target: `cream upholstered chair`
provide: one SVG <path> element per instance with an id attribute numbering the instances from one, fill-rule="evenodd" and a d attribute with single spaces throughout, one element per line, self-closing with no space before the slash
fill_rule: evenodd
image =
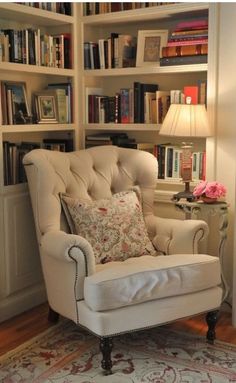
<path id="1" fill-rule="evenodd" d="M 189 220 L 185 221 L 159 218 L 153 215 L 154 194 L 157 177 L 157 161 L 152 154 L 142 151 L 111 146 L 102 146 L 69 153 L 64 153 L 39 149 L 33 150 L 25 156 L 24 163 L 27 175 L 48 299 L 51 310 L 49 317 L 61 315 L 68 318 L 100 337 L 100 347 L 102 354 L 102 367 L 106 373 L 111 373 L 111 362 L 112 338 L 119 334 L 155 326 L 200 313 L 208 313 L 206 317 L 208 325 L 207 340 L 213 343 L 215 336 L 215 326 L 222 297 L 220 266 L 218 258 L 198 253 L 198 244 L 208 233 L 207 223 L 199 220 Z M 126 248 L 118 247 L 121 254 L 121 260 L 114 260 L 115 244 L 110 247 L 105 258 L 95 258 L 99 246 L 115 237 L 113 228 L 120 230 L 119 213 L 114 220 L 110 217 L 106 223 L 108 232 L 103 233 L 100 239 L 97 229 L 101 231 L 106 209 L 99 207 L 101 215 L 98 221 L 94 223 L 90 208 L 96 207 L 101 200 L 110 206 L 117 203 L 116 194 L 126 208 L 126 217 L 122 216 L 121 221 L 131 219 L 131 232 L 136 223 L 132 225 L 132 214 L 141 213 L 146 225 L 142 228 L 140 245 L 139 240 L 140 231 L 133 232 L 127 241 L 134 252 L 130 258 Z M 147 241 L 146 229 L 154 247 L 144 252 L 139 246 Z M 69 229 L 61 201 L 64 197 L 63 204 L 68 203 L 66 216 L 74 223 L 74 229 Z M 84 228 L 87 222 L 90 236 L 96 232 L 96 238 L 85 239 Z M 74 220 L 77 209 L 82 208 L 83 218 L 79 221 Z M 77 230 L 76 234 L 71 234 L 70 230 Z M 135 189 L 140 195 L 136 198 Z M 139 215 L 138 225 L 142 223 Z"/>

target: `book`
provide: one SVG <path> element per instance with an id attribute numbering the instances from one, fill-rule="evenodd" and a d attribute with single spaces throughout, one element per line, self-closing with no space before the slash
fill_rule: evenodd
<path id="1" fill-rule="evenodd" d="M 152 154 L 154 154 L 155 149 L 154 148 L 155 145 L 151 143 L 147 143 L 143 142 L 145 143 L 136 143 L 136 148 L 137 150 L 141 150 L 149 152 Z"/>
<path id="2" fill-rule="evenodd" d="M 200 39 L 195 39 L 181 40 L 172 40 L 167 42 L 167 47 L 180 46 L 187 46 L 199 44 L 208 44 L 208 38 L 202 38 Z"/>
<path id="3" fill-rule="evenodd" d="M 90 48 L 90 43 L 88 42 L 84 42 L 84 69 L 86 70 L 91 69 L 92 66 L 91 65 Z"/>
<path id="4" fill-rule="evenodd" d="M 202 28 L 204 29 L 196 29 L 184 30 L 176 31 L 172 32 L 171 36 L 180 36 L 191 35 L 195 35 L 208 34 L 208 29 L 206 28 Z"/>
<path id="5" fill-rule="evenodd" d="M 86 87 L 85 90 L 85 115 L 86 123 L 91 123 L 93 119 L 92 116 L 93 112 L 94 114 L 93 105 L 91 105 L 91 104 L 93 100 L 92 97 L 89 96 L 94 95 L 103 95 L 103 89 L 101 88 Z"/>
<path id="6" fill-rule="evenodd" d="M 118 133 L 113 132 L 111 133 L 106 133 L 90 134 L 86 136 L 86 140 L 111 140 L 116 138 L 117 137 L 124 138 L 128 138 L 128 137 L 127 133 L 122 132 Z"/>
<path id="7" fill-rule="evenodd" d="M 208 39 L 208 33 L 201 33 L 203 34 L 194 35 L 196 34 L 188 35 L 181 35 L 171 36 L 168 38 L 168 42 L 172 42 L 173 41 L 177 42 L 182 41 L 194 41 L 198 39 Z"/>
<path id="8" fill-rule="evenodd" d="M 184 99 L 182 96 L 183 95 L 181 90 L 170 90 L 170 104 L 179 104 L 183 103 Z"/>
<path id="9" fill-rule="evenodd" d="M 160 124 L 162 123 L 166 115 L 170 105 L 170 91 L 158 91 L 160 90 L 156 91 L 156 103 L 157 119 L 157 123 Z"/>
<path id="10" fill-rule="evenodd" d="M 205 104 L 206 106 L 207 98 L 207 83 L 208 82 L 204 81 L 199 80 L 198 83 L 198 104 Z"/>
<path id="11" fill-rule="evenodd" d="M 72 85 L 70 82 L 67 82 L 63 83 L 51 83 L 47 85 L 48 89 L 62 89 L 64 90 L 66 95 L 67 111 L 67 122 L 70 123 L 72 122 L 73 110 L 73 104 L 72 100 L 73 98 L 72 89 Z"/>
<path id="12" fill-rule="evenodd" d="M 148 84 L 146 83 L 134 82 L 133 88 L 134 90 L 134 122 L 137 123 L 144 123 L 144 93 L 147 92 L 156 92 L 158 89 L 158 84 L 154 84 L 152 83 Z"/>
<path id="13" fill-rule="evenodd" d="M 153 106 L 152 104 L 155 99 L 156 101 L 156 93 L 154 92 L 145 92 L 144 95 L 144 123 L 151 124 L 149 123 L 154 123 L 155 116 L 154 118 L 153 114 Z"/>
<path id="14" fill-rule="evenodd" d="M 198 104 L 198 86 L 185 86 L 183 92 L 185 97 L 185 101 L 187 101 L 187 98 L 190 98 L 191 100 L 191 104 Z"/>
<path id="15" fill-rule="evenodd" d="M 43 139 L 43 142 L 44 148 L 51 150 L 56 150 L 66 152 L 70 152 L 74 150 L 74 146 L 73 139 L 71 138 L 60 139 L 58 138 L 52 138 L 48 139 Z"/>
<path id="16" fill-rule="evenodd" d="M 196 28 L 200 29 L 204 28 L 208 28 L 208 19 L 196 19 L 194 20 L 187 20 L 179 22 L 176 26 L 175 30 L 196 29 Z"/>
<path id="17" fill-rule="evenodd" d="M 164 57 L 160 58 L 160 66 L 182 65 L 199 64 L 203 63 L 207 63 L 207 55 L 191 55 L 189 56 L 184 56 L 168 57 Z"/>
<path id="18" fill-rule="evenodd" d="M 117 67 L 114 65 L 116 65 L 115 60 L 115 48 L 114 43 L 115 45 L 115 39 L 117 39 L 119 35 L 118 33 L 114 32 L 113 31 L 110 35 L 111 45 L 111 67 L 113 68 Z"/>
<path id="19" fill-rule="evenodd" d="M 56 96 L 56 100 L 58 115 L 58 122 L 63 124 L 68 123 L 68 99 L 66 95 L 66 91 L 65 89 L 55 88 L 54 91 Z"/>
<path id="20" fill-rule="evenodd" d="M 120 116 L 121 123 L 130 123 L 130 106 L 129 101 L 130 103 L 129 89 L 125 88 L 121 89 L 120 90 L 120 112 L 121 118 Z"/>
<path id="21" fill-rule="evenodd" d="M 189 45 L 171 46 L 163 47 L 162 50 L 162 57 L 184 56 L 195 55 L 204 55 L 208 53 L 208 44 L 195 44 L 193 45 Z"/>

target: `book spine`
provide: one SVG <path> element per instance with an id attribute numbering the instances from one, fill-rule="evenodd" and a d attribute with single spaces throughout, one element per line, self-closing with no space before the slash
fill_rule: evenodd
<path id="1" fill-rule="evenodd" d="M 187 56 L 183 56 L 167 57 L 161 57 L 160 60 L 160 66 L 180 65 L 193 64 L 207 63 L 207 55 L 191 55 Z"/>
<path id="2" fill-rule="evenodd" d="M 171 46 L 163 47 L 162 50 L 162 57 L 172 57 L 179 56 L 198 55 L 204 55 L 208 53 L 208 44 L 196 44 L 192 45 L 176 46 Z"/>
<path id="3" fill-rule="evenodd" d="M 209 27 L 208 26 L 208 20 L 206 19 L 198 19 L 200 20 L 183 21 L 178 23 L 175 30 L 182 29 L 188 29 L 201 28 L 201 29 Z"/>
<path id="4" fill-rule="evenodd" d="M 118 123 L 122 122 L 121 121 L 120 114 L 120 94 L 118 93 L 116 93 L 115 98 L 115 121 L 113 122 Z"/>
<path id="5" fill-rule="evenodd" d="M 208 29 L 204 28 L 206 29 L 197 29 L 193 30 L 193 29 L 182 31 L 176 31 L 172 32 L 172 36 L 187 35 L 199 35 L 205 33 L 203 34 L 207 34 L 208 33 Z"/>
<path id="6" fill-rule="evenodd" d="M 198 104 L 198 86 L 185 86 L 184 89 L 185 101 L 189 96 L 191 99 L 191 104 L 195 104 L 194 105 Z"/>
<path id="7" fill-rule="evenodd" d="M 130 109 L 129 100 L 129 89 L 120 89 L 120 106 L 121 112 L 120 110 L 121 117 L 120 115 L 121 123 L 130 123 L 130 118 L 129 107 Z"/>
<path id="8" fill-rule="evenodd" d="M 208 39 L 208 34 L 206 33 L 202 33 L 204 34 L 193 35 L 195 34 L 191 35 L 184 35 L 170 36 L 168 39 L 168 41 L 189 41 L 201 39 Z"/>
<path id="9" fill-rule="evenodd" d="M 169 41 L 168 40 L 167 47 L 180 46 L 191 45 L 204 44 L 208 44 L 208 38 L 200 38 L 202 39 L 185 40 Z"/>
<path id="10" fill-rule="evenodd" d="M 134 90 L 134 123 L 140 123 L 141 121 L 141 83 L 139 82 L 134 82 L 133 88 Z"/>

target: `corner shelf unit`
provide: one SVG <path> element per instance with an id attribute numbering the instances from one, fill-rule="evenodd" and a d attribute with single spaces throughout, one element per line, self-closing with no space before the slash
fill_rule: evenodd
<path id="1" fill-rule="evenodd" d="M 72 123 L 60 124 L 62 123 L 40 124 L 35 123 L 16 125 L 0 125 L 0 154 L 1 158 L 0 175 L 0 240 L 1 244 L 0 267 L 0 322 L 45 300 L 45 292 L 42 277 L 37 243 L 31 206 L 26 182 L 11 185 L 4 185 L 3 142 L 16 143 L 41 143 L 45 139 L 65 139 L 69 138 L 73 140 L 75 149 L 79 146 L 78 124 L 79 120 L 77 111 L 78 97 L 77 16 L 77 6 L 72 3 L 72 16 L 57 13 L 16 3 L 0 3 L 0 17 L 1 29 L 21 30 L 30 28 L 40 30 L 40 34 L 54 34 L 69 33 L 71 37 L 71 69 L 7 62 L 0 61 L 0 82 L 23 82 L 26 86 L 26 94 L 30 112 L 33 107 L 32 94 L 45 90 L 49 83 L 66 83 L 70 82 L 73 90 L 73 110 Z"/>

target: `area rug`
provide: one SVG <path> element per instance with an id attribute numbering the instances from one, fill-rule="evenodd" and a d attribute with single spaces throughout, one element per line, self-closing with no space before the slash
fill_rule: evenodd
<path id="1" fill-rule="evenodd" d="M 113 364 L 113 375 L 104 376 L 100 367 L 101 357 L 97 338 L 80 329 L 73 323 L 67 320 L 62 320 L 58 325 L 54 326 L 6 355 L 0 358 L 0 383 L 7 383 L 128 383 L 223 383 L 236 382 L 236 346 L 217 341 L 214 346 L 206 344 L 204 337 L 169 330 L 166 326 L 121 336 L 114 338 L 114 349 L 112 354 Z"/>

